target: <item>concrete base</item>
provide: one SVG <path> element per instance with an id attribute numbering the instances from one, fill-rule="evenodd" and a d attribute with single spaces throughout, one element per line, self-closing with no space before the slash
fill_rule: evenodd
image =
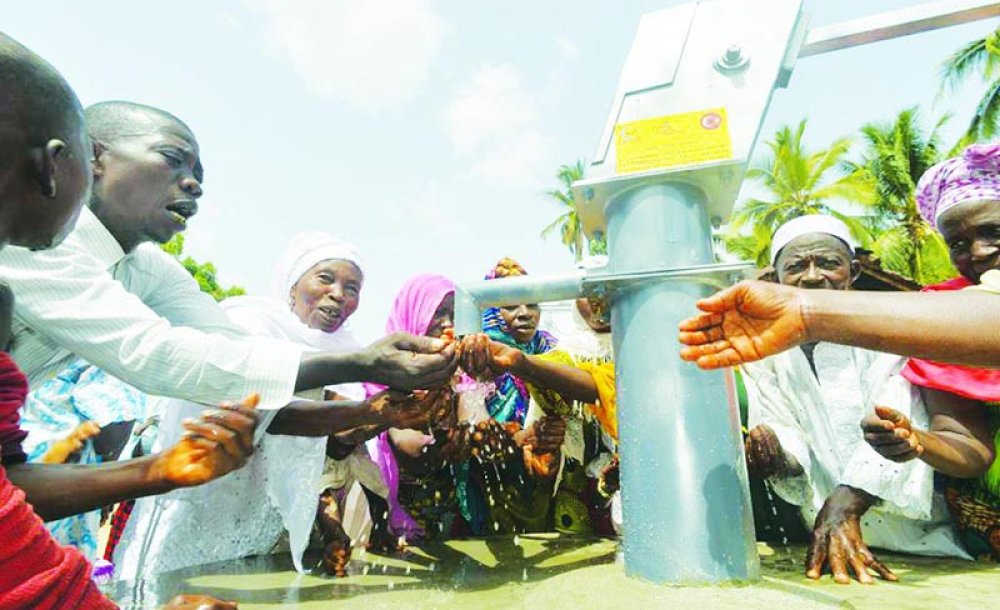
<path id="1" fill-rule="evenodd" d="M 267 556 L 174 572 L 152 580 L 112 585 L 106 589 L 124 608 L 156 608 L 178 592 L 203 593 L 240 601 L 240 610 L 337 608 L 362 610 L 464 608 L 495 610 L 514 608 L 539 608 L 544 610 L 602 608 L 616 610 L 647 608 L 796 610 L 800 608 L 843 608 L 908 610 L 958 608 L 1000 608 L 1000 565 L 880 553 L 884 561 L 902 578 L 900 583 L 836 585 L 828 576 L 816 583 L 802 577 L 804 547 L 773 549 L 760 544 L 762 582 L 746 587 L 666 587 L 626 578 L 621 565 L 614 564 L 615 542 L 572 539 L 551 535 L 535 535 L 516 538 L 457 541 L 392 557 L 369 554 L 352 561 L 350 577 L 338 579 L 296 574 L 285 557 Z"/>

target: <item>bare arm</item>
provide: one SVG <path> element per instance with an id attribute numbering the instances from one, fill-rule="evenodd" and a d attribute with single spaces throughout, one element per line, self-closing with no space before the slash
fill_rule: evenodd
<path id="1" fill-rule="evenodd" d="M 948 475 L 960 478 L 971 478 L 982 476 L 995 459 L 993 441 L 986 418 L 986 411 L 982 404 L 940 391 L 922 389 L 924 400 L 931 417 L 930 430 L 924 430 L 914 427 L 905 415 L 887 407 L 875 406 L 875 413 L 863 419 L 862 424 L 865 440 L 884 458 L 899 462 L 920 458 L 936 470 Z"/>
<path id="2" fill-rule="evenodd" d="M 24 491 L 28 501 L 43 520 L 49 521 L 82 513 L 125 500 L 165 493 L 179 487 L 171 483 L 154 468 L 155 455 L 126 461 L 97 464 L 21 464 L 7 468 L 9 479 Z"/>
<path id="3" fill-rule="evenodd" d="M 259 397 L 252 396 L 238 405 L 226 404 L 204 412 L 200 419 L 185 420 L 186 435 L 170 448 L 156 455 L 125 461 L 100 464 L 18 464 L 7 469 L 10 480 L 24 491 L 27 499 L 43 519 L 51 520 L 82 513 L 125 500 L 164 493 L 177 488 L 199 485 L 218 478 L 243 466 L 253 451 L 253 437 L 258 417 L 253 409 Z"/>
<path id="4" fill-rule="evenodd" d="M 457 366 L 457 355 L 454 347 L 440 340 L 427 337 L 419 337 L 403 333 L 398 333 L 388 336 L 357 352 L 349 353 L 308 353 L 301 356 L 295 388 L 296 392 L 340 383 L 362 381 L 378 383 L 398 390 L 409 390 L 443 386 L 449 381 Z"/>
<path id="5" fill-rule="evenodd" d="M 685 345 L 680 356 L 708 369 L 752 362 L 809 341 L 826 341 L 908 356 L 981 367 L 1000 368 L 1000 296 L 972 291 L 912 294 L 906 293 L 805 290 L 764 282 L 742 282 L 697 303 L 702 313 L 681 322 L 679 340 Z"/>
<path id="6" fill-rule="evenodd" d="M 269 434 L 296 436 L 317 437 L 335 435 L 361 427 L 383 425 L 385 420 L 381 413 L 375 412 L 363 401 L 298 401 L 289 404 L 278 411 L 267 430 Z"/>
<path id="7" fill-rule="evenodd" d="M 986 408 L 983 404 L 941 391 L 921 389 L 931 419 L 929 431 L 914 430 L 917 440 L 925 448 L 921 458 L 936 470 L 948 475 L 961 478 L 972 478 L 980 476 L 988 470 L 995 457 L 993 437 L 988 424 Z"/>
<path id="8" fill-rule="evenodd" d="M 515 375 L 534 385 L 542 387 L 556 392 L 566 399 L 589 403 L 595 403 L 598 399 L 598 390 L 593 378 L 588 372 L 565 364 L 554 362 L 526 354 L 525 357 L 515 361 L 515 365 L 511 370 Z"/>
<path id="9" fill-rule="evenodd" d="M 1000 369 L 1000 296 L 971 291 L 914 294 L 910 293 L 811 291 L 807 295 L 803 309 L 808 333 L 812 339 L 847 344 L 874 350 L 939 361 Z"/>

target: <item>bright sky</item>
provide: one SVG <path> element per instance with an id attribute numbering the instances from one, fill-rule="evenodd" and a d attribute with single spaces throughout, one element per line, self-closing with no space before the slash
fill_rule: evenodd
<path id="1" fill-rule="evenodd" d="M 640 14 L 679 2 L 643 0 L 510 0 L 500 3 L 447 0 L 177 0 L 167 3 L 112 0 L 31 2 L 0 0 L 4 31 L 44 56 L 64 73 L 86 104 L 114 98 L 137 101 L 167 109 L 189 123 L 200 141 L 207 176 L 201 210 L 188 231 L 188 251 L 198 259 L 216 262 L 223 284 L 239 283 L 255 294 L 269 291 L 271 270 L 294 232 L 317 227 L 357 243 L 367 260 L 366 283 L 353 327 L 364 340 L 379 336 L 395 292 L 406 278 L 419 272 L 440 272 L 460 281 L 480 278 L 501 255 L 515 256 L 534 274 L 569 269 L 573 259 L 555 237 L 543 242 L 538 234 L 561 210 L 543 192 L 557 186 L 554 174 L 559 165 L 592 155 Z M 765 139 L 780 125 L 809 116 L 808 141 L 816 148 L 870 120 L 890 120 L 899 109 L 919 103 L 928 117 L 954 111 L 956 116 L 947 132 L 952 139 L 968 119 L 983 87 L 977 82 L 935 104 L 939 62 L 960 45 L 996 28 L 994 20 L 799 61 L 789 89 L 778 92 L 762 133 Z M 814 24 L 827 24 L 915 4 L 904 0 L 805 0 Z"/>

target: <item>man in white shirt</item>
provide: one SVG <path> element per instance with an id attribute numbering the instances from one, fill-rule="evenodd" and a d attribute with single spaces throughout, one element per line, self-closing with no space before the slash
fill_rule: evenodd
<path id="1" fill-rule="evenodd" d="M 34 388 L 77 359 L 83 359 L 149 394 L 169 396 L 209 404 L 256 392 L 261 395 L 261 410 L 280 408 L 290 402 L 295 391 L 348 381 L 372 381 L 405 390 L 445 383 L 456 366 L 453 348 L 423 337 L 393 335 L 359 352 L 343 354 L 307 353 L 293 343 L 244 335 L 178 263 L 151 242 L 166 242 L 196 213 L 203 175 L 196 138 L 186 125 L 168 113 L 138 104 L 113 102 L 95 105 L 86 112 L 94 147 L 92 196 L 75 229 L 59 247 L 42 253 L 10 248 L 0 254 L 0 272 L 18 296 L 12 353 Z"/>
<path id="2" fill-rule="evenodd" d="M 950 525 L 941 497 L 934 495 L 932 470 L 913 463 L 897 464 L 880 457 L 865 442 L 858 422 L 878 404 L 889 405 L 925 422 L 928 417 L 918 394 L 898 374 L 904 360 L 896 356 L 828 343 L 812 343 L 744 366 L 749 402 L 748 469 L 752 475 L 767 477 L 778 496 L 800 507 L 804 521 L 812 526 L 812 541 L 807 558 L 806 575 L 816 580 L 827 563 L 837 583 L 849 583 L 848 565 L 862 582 L 872 582 L 868 567 L 888 581 L 897 577 L 871 553 L 867 545 L 912 553 L 967 557 Z M 772 258 L 780 283 L 809 289 L 848 290 L 859 273 L 848 228 L 834 217 L 802 216 L 785 224 L 773 235 Z"/>

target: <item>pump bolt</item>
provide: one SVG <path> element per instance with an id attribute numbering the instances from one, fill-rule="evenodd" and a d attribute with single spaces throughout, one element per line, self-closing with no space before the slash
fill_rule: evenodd
<path id="1" fill-rule="evenodd" d="M 729 47 L 726 51 L 724 57 L 724 63 L 729 66 L 735 66 L 739 64 L 742 58 L 742 49 L 738 46 L 734 45 Z"/>
<path id="2" fill-rule="evenodd" d="M 743 49 L 738 45 L 731 45 L 721 56 L 716 59 L 715 64 L 716 68 L 723 72 L 733 72 L 741 70 L 748 64 L 749 60 L 748 56 L 743 53 Z"/>

